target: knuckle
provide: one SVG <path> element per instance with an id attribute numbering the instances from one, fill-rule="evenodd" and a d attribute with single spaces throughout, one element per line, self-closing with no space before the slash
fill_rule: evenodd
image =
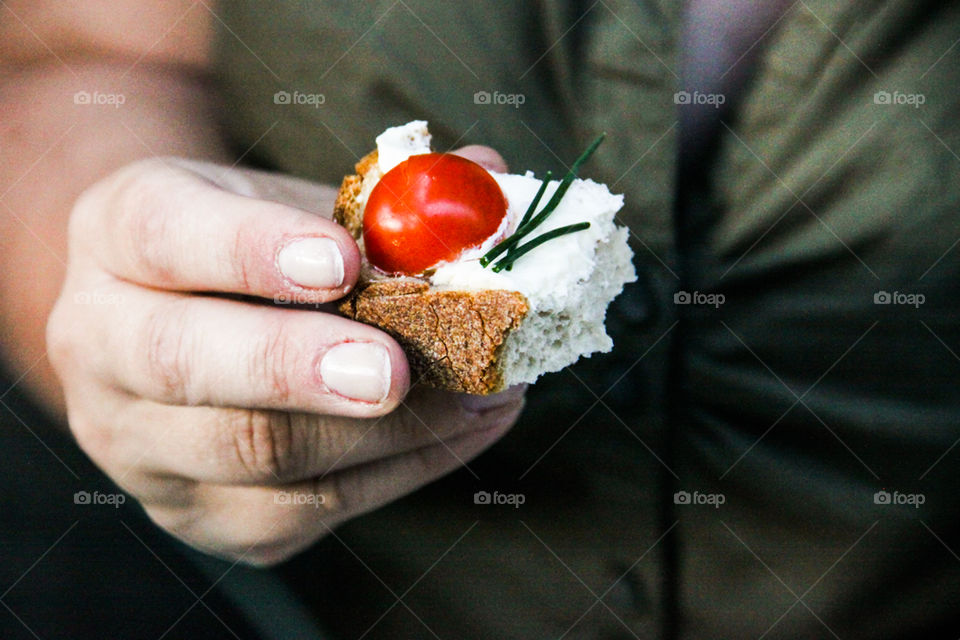
<path id="1" fill-rule="evenodd" d="M 126 235 L 125 242 L 118 242 L 118 246 L 137 251 L 137 256 L 128 256 L 146 272 L 163 281 L 169 277 L 170 270 L 169 257 L 165 255 L 161 248 L 168 246 L 164 239 L 171 233 L 171 217 L 164 209 L 165 195 L 161 192 L 162 186 L 154 174 L 147 171 L 137 171 L 128 176 L 125 184 L 115 195 L 115 209 L 119 218 L 117 227 Z"/>
<path id="2" fill-rule="evenodd" d="M 64 367 L 73 360 L 77 344 L 71 329 L 73 325 L 68 319 L 69 315 L 61 299 L 54 307 L 47 320 L 45 336 L 48 357 L 55 370 L 62 375 Z"/>
<path id="3" fill-rule="evenodd" d="M 187 299 L 183 299 L 168 305 L 152 310 L 148 315 L 143 339 L 145 343 L 139 352 L 144 354 L 146 370 L 150 381 L 157 385 L 160 393 L 166 398 L 184 399 L 188 404 L 192 404 L 190 396 L 190 352 L 189 319 L 187 311 Z"/>
<path id="4" fill-rule="evenodd" d="M 115 438 L 114 430 L 107 425 L 91 418 L 84 413 L 72 408 L 68 412 L 68 426 L 78 446 L 94 461 L 100 466 L 104 468 L 112 467 Z"/>
<path id="5" fill-rule="evenodd" d="M 303 347 L 295 344 L 291 341 L 289 332 L 279 323 L 275 323 L 259 333 L 253 345 L 247 364 L 247 379 L 257 384 L 266 384 L 269 397 L 279 404 L 284 405 L 290 400 L 291 392 L 291 368 L 297 361 L 297 354 L 303 352 Z"/>
<path id="6" fill-rule="evenodd" d="M 70 245 L 83 242 L 84 238 L 94 238 L 100 236 L 99 229 L 103 202 L 104 182 L 98 182 L 83 191 L 74 202 L 68 222 L 68 238 Z"/>
<path id="7" fill-rule="evenodd" d="M 353 473 L 345 472 L 331 474 L 324 478 L 316 480 L 313 493 L 324 496 L 324 507 L 327 512 L 343 517 L 347 517 L 364 512 L 364 506 L 367 502 L 368 498 L 362 482 L 357 482 Z"/>
<path id="8" fill-rule="evenodd" d="M 302 470 L 303 465 L 294 446 L 294 427 L 292 415 L 283 412 L 245 411 L 237 411 L 234 419 L 228 427 L 229 432 L 226 439 L 228 453 L 224 451 L 224 456 L 239 465 L 242 475 L 255 482 L 283 482 L 293 478 Z"/>
<path id="9" fill-rule="evenodd" d="M 162 159 L 145 159 L 127 165 L 85 189 L 73 203 L 69 225 L 69 236 L 72 243 L 104 238 L 116 230 L 127 233 L 132 229 L 133 233 L 125 242 L 113 243 L 130 251 L 149 250 L 151 234 L 158 226 L 162 226 L 167 216 L 159 215 L 157 210 L 169 197 L 170 191 L 169 182 L 178 170 Z"/>
<path id="10" fill-rule="evenodd" d="M 79 371 L 95 374 L 102 374 L 113 355 L 108 347 L 111 343 L 110 338 L 116 327 L 116 310 L 123 299 L 122 289 L 111 280 L 95 280 L 85 274 L 79 278 L 68 275 L 68 281 L 46 319 L 45 330 L 45 344 L 47 358 L 64 386 L 70 381 L 68 376 Z M 101 300 L 106 304 L 99 304 Z"/>
<path id="11" fill-rule="evenodd" d="M 101 220 L 102 229 L 118 230 L 119 236 L 113 244 L 126 254 L 127 263 L 134 264 L 149 277 L 159 281 L 167 281 L 175 266 L 172 261 L 182 259 L 182 256 L 170 256 L 166 250 L 170 244 L 166 239 L 177 233 L 177 211 L 181 197 L 176 196 L 187 186 L 186 173 L 162 159 L 147 159 L 128 165 L 106 180 L 102 194 L 96 201 L 100 214 L 111 216 L 110 220 Z"/>

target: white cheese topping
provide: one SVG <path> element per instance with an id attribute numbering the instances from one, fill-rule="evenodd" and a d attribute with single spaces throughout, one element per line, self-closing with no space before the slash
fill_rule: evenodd
<path id="1" fill-rule="evenodd" d="M 520 291 L 534 303 L 541 299 L 561 298 L 567 295 L 572 284 L 589 279 L 594 269 L 597 247 L 615 231 L 614 215 L 623 205 L 623 195 L 612 195 L 605 186 L 589 180 L 575 180 L 551 215 L 520 244 L 555 228 L 586 221 L 591 223 L 588 229 L 550 240 L 518 259 L 510 271 L 494 272 L 490 267 L 482 268 L 478 260 L 488 248 L 505 236 L 491 238 L 480 250 L 468 250 L 455 262 L 441 264 L 431 278 L 432 284 L 459 289 L 506 289 Z M 491 173 L 508 199 L 507 236 L 513 233 L 542 183 L 531 174 L 521 175 Z M 542 209 L 559 185 L 559 181 L 551 181 L 538 207 Z"/>
<path id="2" fill-rule="evenodd" d="M 431 134 L 427 131 L 427 121 L 413 121 L 405 125 L 389 128 L 379 135 L 376 139 L 378 151 L 378 163 L 382 175 L 386 173 L 412 155 L 430 153 Z"/>

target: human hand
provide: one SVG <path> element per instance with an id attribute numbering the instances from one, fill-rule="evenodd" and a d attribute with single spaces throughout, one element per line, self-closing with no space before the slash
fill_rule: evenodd
<path id="1" fill-rule="evenodd" d="M 65 391 L 70 426 L 79 444 L 111 478 L 140 501 L 155 523 L 179 538 L 210 553 L 259 565 L 276 563 L 311 544 L 340 523 L 400 497 L 466 463 L 506 432 L 522 409 L 522 388 L 482 399 L 417 388 L 404 400 L 410 384 L 407 362 L 398 344 L 379 330 L 329 313 L 264 303 L 275 300 L 327 303 L 348 294 L 356 280 L 361 261 L 355 242 L 341 227 L 316 213 L 331 211 L 335 190 L 293 178 L 178 159 L 160 159 L 131 164 L 88 189 L 76 203 L 70 222 L 68 268 L 64 288 L 47 325 L 48 349 Z M 471 147 L 461 153 L 493 168 L 506 169 L 491 149 Z"/>

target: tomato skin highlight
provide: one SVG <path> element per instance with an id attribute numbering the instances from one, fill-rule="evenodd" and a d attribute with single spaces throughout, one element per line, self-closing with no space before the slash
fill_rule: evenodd
<path id="1" fill-rule="evenodd" d="M 484 168 L 474 162 L 452 154 L 430 153 L 412 156 L 386 173 L 370 193 L 363 217 L 363 233 L 365 253 L 371 264 L 388 273 L 410 275 L 419 274 L 440 262 L 456 260 L 465 249 L 478 246 L 497 231 L 507 212 L 506 200 L 498 184 Z"/>

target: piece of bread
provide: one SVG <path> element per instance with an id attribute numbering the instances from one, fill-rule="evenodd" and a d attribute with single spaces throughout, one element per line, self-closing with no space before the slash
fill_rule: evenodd
<path id="1" fill-rule="evenodd" d="M 635 278 L 627 229 L 616 224 L 616 214 L 623 205 L 623 196 L 612 194 L 605 185 L 575 178 L 533 232 L 520 233 L 525 243 L 536 248 L 511 261 L 510 270 L 482 265 L 479 258 L 505 237 L 515 233 L 538 191 L 547 203 L 562 185 L 560 180 L 541 181 L 529 172 L 522 175 L 490 172 L 506 199 L 507 211 L 500 228 L 479 246 L 466 248 L 454 261 L 439 262 L 416 277 L 388 275 L 364 261 L 356 289 L 339 306 L 348 317 L 380 327 L 394 337 L 405 349 L 415 381 L 449 390 L 479 394 L 497 392 L 511 385 L 534 382 L 544 373 L 557 371 L 592 353 L 609 351 L 614 346 L 604 327 L 607 305 Z M 377 137 L 377 149 L 356 164 L 356 174 L 344 177 L 335 207 L 335 220 L 351 232 L 364 254 L 363 224 L 364 206 L 383 174 L 415 154 L 431 153 L 429 132 L 423 120 L 388 129 Z M 540 236 L 574 226 L 579 230 L 538 242 Z"/>
<path id="2" fill-rule="evenodd" d="M 339 306 L 340 311 L 350 318 L 376 326 L 394 337 L 403 348 L 411 365 L 412 381 L 447 390 L 477 394 L 487 394 L 503 390 L 508 385 L 502 354 L 510 332 L 518 328 L 529 308 L 525 297 L 518 292 L 501 290 L 455 291 L 432 289 L 426 280 L 410 277 L 392 277 L 379 274 L 365 263 L 357 287 Z M 334 220 L 346 228 L 362 246 L 362 228 L 363 206 L 357 199 L 363 189 L 364 179 L 379 180 L 378 155 L 374 150 L 355 165 L 357 174 L 345 176 L 335 204 Z"/>

